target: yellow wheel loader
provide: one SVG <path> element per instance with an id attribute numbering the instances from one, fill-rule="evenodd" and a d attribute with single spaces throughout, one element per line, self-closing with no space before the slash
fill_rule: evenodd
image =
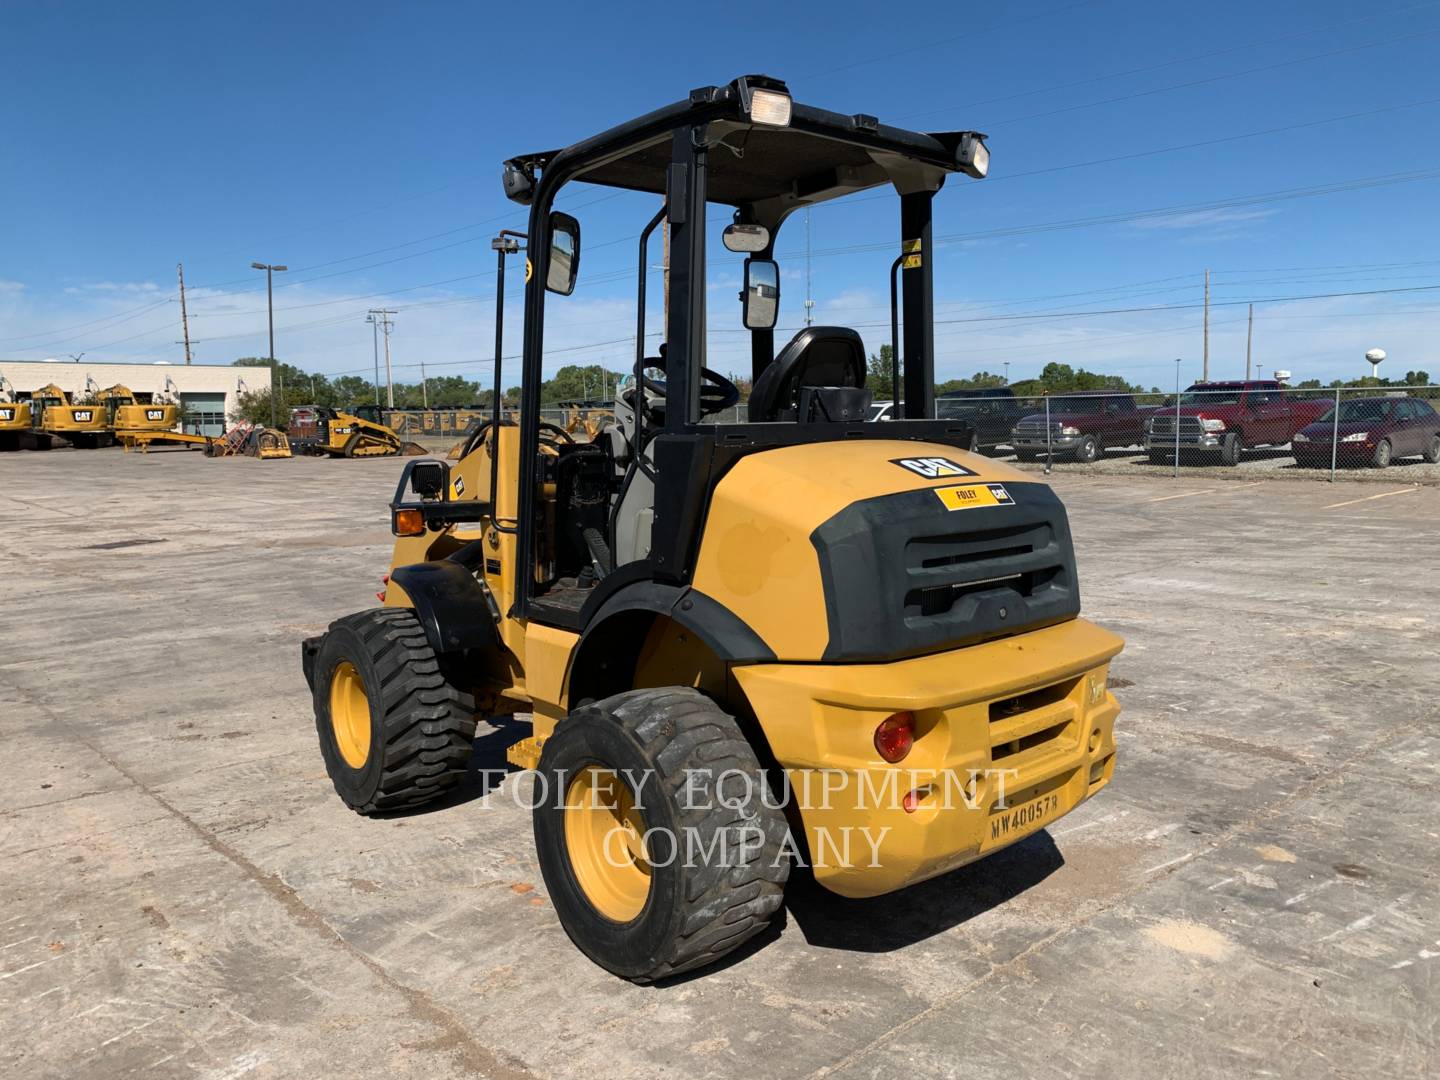
<path id="1" fill-rule="evenodd" d="M 424 454 L 426 450 L 418 444 L 404 440 L 391 428 L 383 423 L 379 407 L 375 405 L 356 405 L 348 412 L 324 406 L 305 406 L 292 410 L 288 439 L 291 448 L 307 454 L 348 458 Z"/>
<path id="2" fill-rule="evenodd" d="M 527 232 L 497 235 L 497 314 L 502 313 L 505 257 L 524 250 L 527 263 L 519 422 L 492 421 L 469 434 L 459 460 L 407 462 L 390 508 L 395 548 L 381 607 L 344 616 L 301 648 L 322 755 L 338 795 L 360 814 L 407 810 L 463 786 L 478 719 L 529 712 L 533 732 L 508 751 L 532 815 L 537 858 L 560 923 L 582 952 L 614 974 L 643 983 L 712 963 L 766 928 L 795 865 L 842 897 L 876 897 L 944 873 L 1046 828 L 1107 785 L 1114 771 L 1116 704 L 1106 677 L 1122 640 L 1081 618 L 1075 558 L 1064 506 L 1037 478 L 968 451 L 974 433 L 966 424 L 934 419 L 932 198 L 954 174 L 983 178 L 990 154 L 978 132 L 915 132 L 794 102 L 782 81 L 752 75 L 709 88 L 559 151 L 517 157 L 504 164 L 505 192 L 530 210 Z M 539 419 L 547 307 L 562 312 L 580 271 L 581 223 L 552 207 L 576 183 L 646 194 L 635 268 L 636 354 L 609 428 L 588 444 Z M 781 273 L 772 252 L 784 221 L 807 206 L 887 187 L 899 201 L 899 244 L 874 270 L 897 276 L 892 313 L 905 419 L 867 424 L 866 348 L 853 328 L 809 325 L 775 347 Z M 707 330 L 733 321 L 748 336 L 753 378 L 748 423 L 707 423 L 737 402 L 738 388 L 707 365 Z M 666 223 L 671 253 L 668 315 L 655 335 L 645 289 L 651 238 Z M 707 314 L 707 280 L 742 279 L 738 311 Z M 723 225 L 723 251 L 707 251 L 708 224 Z M 499 399 L 502 328 L 497 321 L 494 401 Z"/>

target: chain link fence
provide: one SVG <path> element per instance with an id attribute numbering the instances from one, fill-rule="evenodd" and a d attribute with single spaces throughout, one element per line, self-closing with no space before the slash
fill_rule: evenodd
<path id="1" fill-rule="evenodd" d="M 1179 473 L 1193 467 L 1233 467 L 1327 471 L 1332 480 L 1347 470 L 1403 467 L 1417 479 L 1440 480 L 1440 427 L 1440 389 L 1434 386 L 1290 387 L 1261 381 L 1198 385 L 1174 395 L 1091 392 L 1026 397 L 996 390 L 936 399 L 939 415 L 969 421 L 975 428 L 980 449 L 995 456 L 1045 464 L 1047 470 L 1062 461 L 1087 466 L 1123 463 Z"/>
<path id="2" fill-rule="evenodd" d="M 993 457 L 1043 465 L 1047 471 L 1057 465 L 1179 474 L 1201 466 L 1328 474 L 1331 480 L 1356 470 L 1402 470 L 1407 478 L 1440 483 L 1440 386 L 1285 387 L 1274 381 L 1199 384 L 1177 394 L 1094 391 L 1020 396 L 1005 387 L 943 395 L 936 400 L 936 413 L 940 418 L 965 421 L 975 429 L 978 450 Z M 473 425 L 491 418 L 487 407 L 387 411 L 387 422 L 405 438 L 435 444 L 459 440 Z M 580 440 L 588 437 L 614 415 L 604 404 L 542 407 L 541 419 L 566 429 Z M 708 418 L 713 423 L 746 423 L 748 408 L 743 403 Z"/>

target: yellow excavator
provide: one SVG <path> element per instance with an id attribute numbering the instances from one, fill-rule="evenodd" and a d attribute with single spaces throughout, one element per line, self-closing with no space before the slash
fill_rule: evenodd
<path id="1" fill-rule="evenodd" d="M 405 440 L 392 428 L 384 424 L 379 405 L 353 405 L 348 412 L 329 407 L 310 405 L 292 409 L 288 434 L 290 446 L 299 452 L 317 456 L 344 457 L 348 458 L 424 454 L 426 449 L 416 443 Z"/>
<path id="2" fill-rule="evenodd" d="M 123 441 L 126 435 L 160 432 L 169 433 L 180 423 L 181 409 L 178 404 L 156 400 L 146 403 L 139 401 L 131 389 L 121 384 L 117 384 L 97 394 L 97 399 L 107 406 L 113 433 L 116 439 Z"/>
<path id="3" fill-rule="evenodd" d="M 51 448 L 51 441 L 48 435 L 35 430 L 35 406 L 31 399 L 21 400 L 9 380 L 0 375 L 0 451 L 15 451 L 23 449 L 42 450 Z"/>
<path id="4" fill-rule="evenodd" d="M 51 438 L 59 437 L 78 449 L 93 449 L 114 444 L 114 440 L 108 424 L 108 409 L 98 398 L 98 390 L 92 390 L 93 380 L 87 376 L 85 393 L 82 400 L 75 401 L 69 393 L 53 383 L 32 394 L 32 409 L 38 410 L 34 417 L 36 426 L 42 434 Z"/>

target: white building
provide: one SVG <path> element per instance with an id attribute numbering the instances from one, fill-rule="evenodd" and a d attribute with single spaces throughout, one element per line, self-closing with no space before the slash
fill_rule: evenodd
<path id="1" fill-rule="evenodd" d="M 76 396 L 122 383 L 143 400 L 159 397 L 182 402 L 191 413 L 186 430 L 215 435 L 221 434 L 241 392 L 267 390 L 271 382 L 271 369 L 264 366 L 239 366 L 198 364 L 182 365 L 165 362 L 145 363 L 46 361 L 0 361 L 4 394 L 26 396 L 52 383 Z"/>

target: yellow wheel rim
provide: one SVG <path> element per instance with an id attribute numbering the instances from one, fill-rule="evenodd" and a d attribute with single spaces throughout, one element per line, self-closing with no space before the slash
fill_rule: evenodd
<path id="1" fill-rule="evenodd" d="M 630 789 L 613 770 L 591 765 L 576 775 L 568 785 L 564 805 L 565 838 L 569 860 L 579 885 L 592 906 L 605 918 L 621 923 L 633 921 L 644 908 L 651 886 L 651 870 L 644 847 L 645 822 L 635 805 Z"/>
<path id="2" fill-rule="evenodd" d="M 370 744 L 370 706 L 361 676 L 355 667 L 347 661 L 341 663 L 335 670 L 330 689 L 330 717 L 336 744 L 343 759 L 351 768 L 361 769 L 368 759 Z"/>

